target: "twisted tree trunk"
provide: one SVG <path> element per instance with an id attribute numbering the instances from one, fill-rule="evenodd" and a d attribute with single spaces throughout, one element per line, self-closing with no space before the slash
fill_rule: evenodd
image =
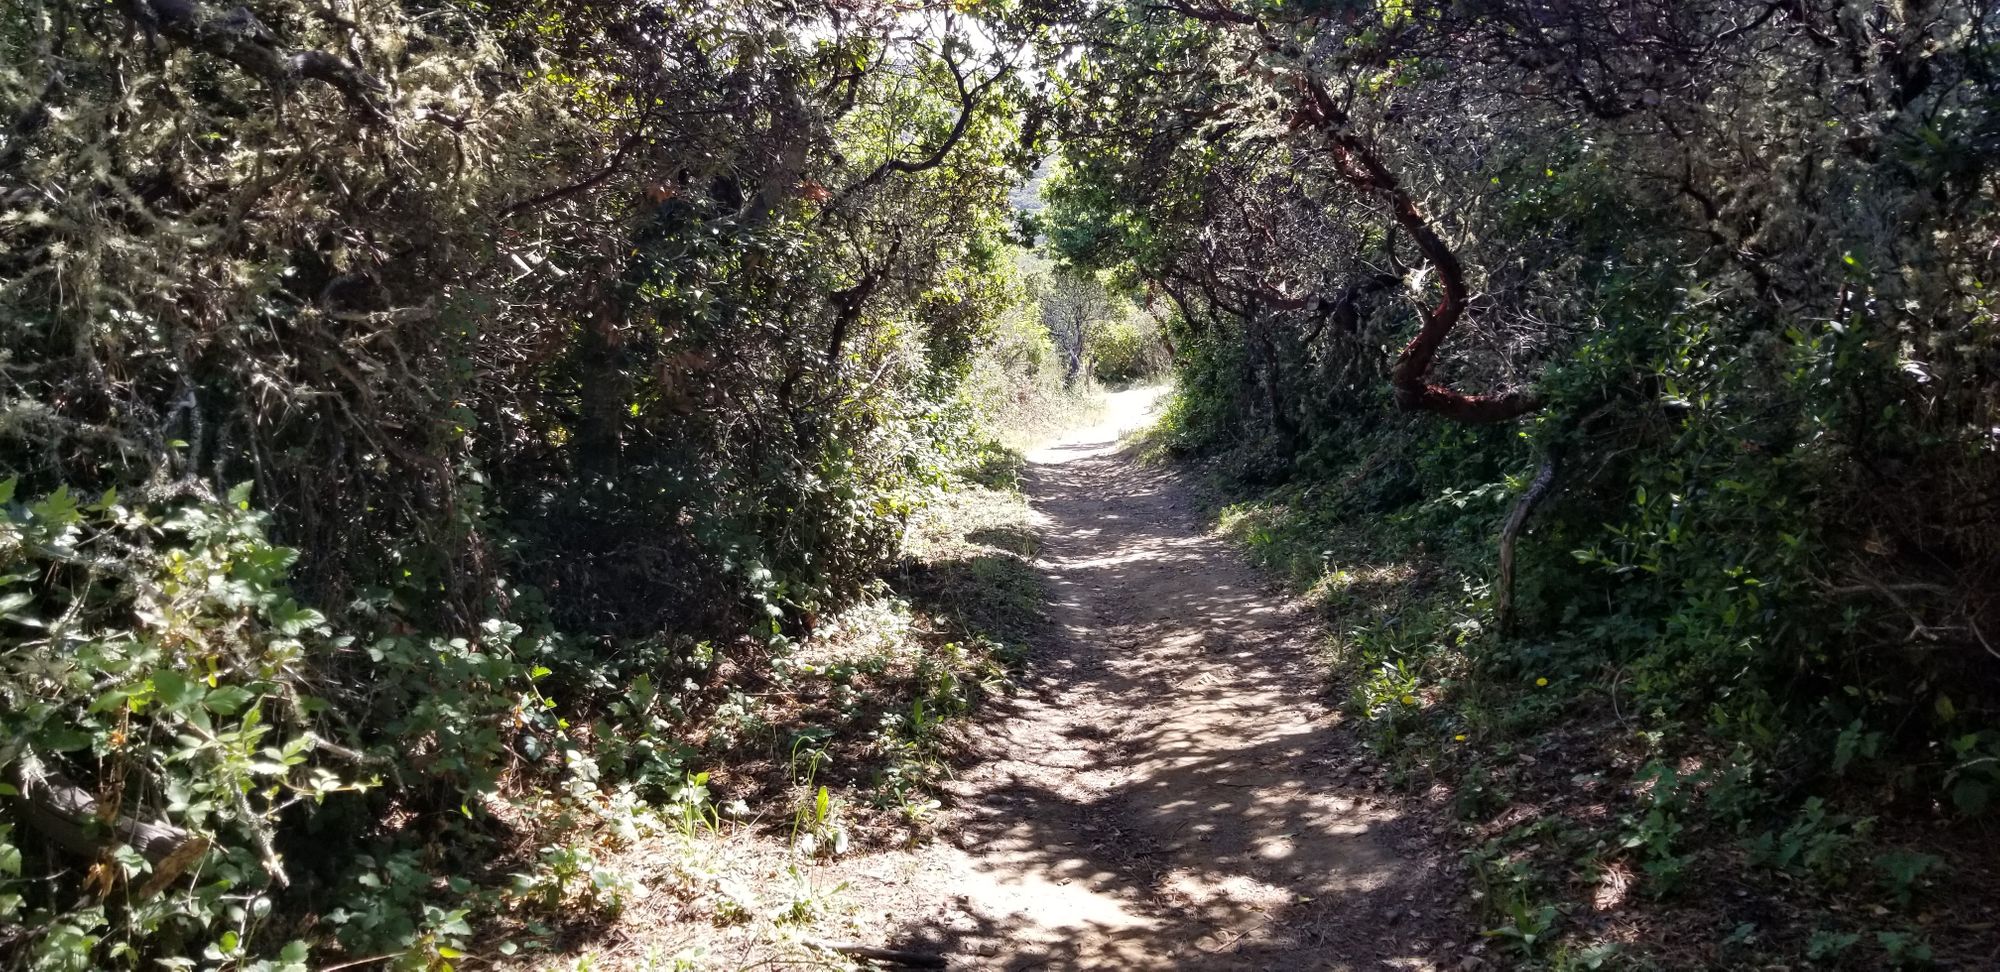
<path id="1" fill-rule="evenodd" d="M 1489 394 L 1467 394 L 1431 381 L 1429 375 L 1444 341 L 1465 315 L 1470 300 L 1463 267 L 1452 249 L 1437 233 L 1406 189 L 1348 124 L 1348 120 L 1318 79 L 1307 76 L 1303 83 L 1308 96 L 1301 108 L 1302 118 L 1324 133 L 1342 175 L 1352 184 L 1388 203 L 1393 221 L 1410 235 L 1421 255 L 1438 274 L 1441 296 L 1435 307 L 1420 311 L 1423 323 L 1417 334 L 1401 351 L 1389 376 L 1396 402 L 1405 410 L 1430 412 L 1467 424 L 1491 424 L 1509 421 L 1539 408 L 1542 402 L 1530 394 L 1511 389 Z"/>

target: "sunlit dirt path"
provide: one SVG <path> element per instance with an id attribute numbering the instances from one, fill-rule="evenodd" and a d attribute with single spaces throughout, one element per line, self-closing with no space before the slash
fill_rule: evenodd
<path id="1" fill-rule="evenodd" d="M 1455 892 L 1441 877 L 1421 823 L 1364 789 L 1336 782 L 1357 746 L 1326 705 L 1305 653 L 1316 635 L 1310 620 L 1273 592 L 1227 541 L 1206 529 L 1188 488 L 1173 472 L 1140 464 L 1119 445 L 1121 435 L 1146 423 L 1158 395 L 1144 390 L 1112 395 L 1105 422 L 1031 455 L 1030 495 L 1047 528 L 1041 559 L 1051 593 L 1054 637 L 1037 649 L 1025 691 L 988 717 L 976 764 L 950 786 L 957 807 L 954 844 L 902 859 L 895 872 L 874 874 L 908 910 L 885 918 L 898 947 L 946 954 L 952 968 L 1425 969 L 1462 954 L 1470 933 L 1442 914 Z"/>

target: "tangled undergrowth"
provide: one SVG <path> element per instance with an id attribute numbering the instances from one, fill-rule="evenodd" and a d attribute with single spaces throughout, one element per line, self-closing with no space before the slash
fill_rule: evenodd
<path id="1" fill-rule="evenodd" d="M 1535 577 L 1538 598 L 1567 605 L 1548 626 L 1503 633 L 1494 616 L 1494 537 L 1523 481 L 1470 482 L 1463 472 L 1485 443 L 1474 436 L 1363 441 L 1343 475 L 1258 490 L 1216 464 L 1220 526 L 1321 611 L 1331 634 L 1324 653 L 1331 688 L 1374 752 L 1372 776 L 1379 784 L 1404 791 L 1452 822 L 1468 894 L 1478 902 L 1494 960 L 1508 967 L 1658 969 L 1779 965 L 1807 956 L 1816 966 L 1842 968 L 1978 967 L 1999 943 L 1983 911 L 2000 865 L 1982 829 L 1989 732 L 1943 704 L 1927 707 L 1936 734 L 1929 761 L 1915 762 L 1887 741 L 1895 728 L 1857 707 L 1840 713 L 1794 690 L 1759 697 L 1738 668 L 1701 668 L 1655 651 L 1626 653 L 1619 644 L 1636 604 L 1570 590 L 1568 599 Z M 1591 548 L 1567 554 L 1580 568 L 1607 570 Z M 1547 523 L 1521 542 L 1543 544 L 1561 527 Z M 1837 693 L 1850 704 L 1868 697 L 1865 685 Z"/>
<path id="2" fill-rule="evenodd" d="M 797 652 L 900 571 L 908 523 L 983 453 L 1001 402 L 1079 401 L 1051 377 L 1049 337 L 1022 305 L 1007 194 L 1038 154 L 1020 119 L 1020 53 L 956 10 L 909 24 L 896 11 L 829 4 L 267 2 L 234 9 L 198 2 L 27 0 L 0 24 L 0 605 L 0 965 L 39 969 L 292 969 L 354 963 L 440 970 L 562 937 L 554 917 L 609 912 L 631 897 L 594 835 L 656 833 L 752 796 L 724 767 L 798 741 L 770 737 L 777 697 L 812 684 L 837 739 L 865 730 L 884 763 L 822 758 L 818 771 L 866 776 L 871 796 L 921 817 L 937 732 L 993 679 L 988 647 L 969 632 L 930 642 L 925 616 L 883 606 L 873 622 L 925 646 L 913 657 L 810 672 Z M 835 684 L 894 704 L 854 714 Z"/>
<path id="3" fill-rule="evenodd" d="M 30 881 L 41 855 L 33 833 L 5 832 L 9 913 L 34 968 L 95 968 L 98 943 L 112 959 L 147 949 L 210 953 L 209 962 L 290 969 L 331 948 L 400 968 L 441 967 L 467 958 L 537 964 L 625 914 L 725 932 L 679 957 L 779 947 L 840 914 L 836 893 L 815 883 L 814 867 L 855 847 L 928 840 L 942 813 L 935 787 L 951 770 L 958 721 L 1007 683 L 1023 642 L 1040 622 L 1040 580 L 1026 566 L 1035 529 L 1011 480 L 1019 457 L 996 449 L 982 455 L 955 481 L 912 522 L 908 561 L 862 601 L 832 617 L 803 642 L 767 641 L 749 660 L 690 645 L 663 659 L 634 657 L 619 674 L 557 633 L 493 621 L 474 639 L 390 635 L 362 643 L 292 599 L 283 580 L 296 554 L 271 544 L 245 487 L 229 505 L 147 513 L 108 495 L 82 505 L 63 491 L 20 503 L 8 524 L 10 585 L 75 573 L 75 599 L 42 617 L 20 610 L 39 603 L 10 591 L 10 621 L 69 649 L 30 673 L 41 690 L 5 716 L 16 764 L 88 755 L 131 792 L 89 791 L 98 807 L 164 806 L 176 837 L 160 844 L 120 842 L 84 885 L 101 903 L 50 918 Z M 428 816 L 411 812 L 411 792 L 451 792 L 460 802 Z M 206 914 L 235 923 L 208 942 L 177 937 Z M 312 911 L 277 907 L 288 886 L 317 889 Z M 74 787 L 54 774 L 22 776 L 25 786 Z M 166 541 L 155 560 L 132 556 L 156 535 Z"/>
<path id="4" fill-rule="evenodd" d="M 514 955 L 520 967 L 572 969 L 729 969 L 790 962 L 825 968 L 853 967 L 855 960 L 829 947 L 854 938 L 859 919 L 841 874 L 848 859 L 932 840 L 951 825 L 939 788 L 964 753 L 966 727 L 982 703 L 1008 692 L 1027 645 L 1043 631 L 1045 592 L 1031 564 L 1040 527 L 1017 488 L 1020 455 L 996 448 L 964 471 L 967 478 L 912 520 L 905 561 L 870 598 L 836 616 L 695 725 L 706 738 L 695 759 L 708 770 L 686 777 L 666 800 L 631 804 L 594 817 L 560 816 L 567 838 L 540 851 L 538 869 L 524 879 L 570 911 L 598 916 L 554 928 L 522 922 L 514 929 L 534 950 Z M 525 909 L 546 924 L 555 910 Z M 539 812 L 564 814 L 560 800 Z"/>

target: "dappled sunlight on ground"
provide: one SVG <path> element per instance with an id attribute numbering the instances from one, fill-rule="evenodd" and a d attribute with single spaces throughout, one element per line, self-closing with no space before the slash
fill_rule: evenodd
<path id="1" fill-rule="evenodd" d="M 922 913 L 903 916 L 899 947 L 949 953 L 956 963 L 1005 968 L 1430 968 L 1426 955 L 1472 934 L 1427 913 L 1445 897 L 1435 861 L 1419 829 L 1370 791 L 1333 782 L 1328 767 L 1351 759 L 1356 744 L 1325 705 L 1305 659 L 1313 631 L 1310 620 L 1265 586 L 1228 541 L 1204 529 L 1186 488 L 1170 471 L 1140 466 L 1120 449 L 1120 437 L 1137 428 L 1151 395 L 1112 396 L 1106 424 L 1031 455 L 1028 489 L 1049 525 L 1041 556 L 1060 643 L 1040 647 L 1026 691 L 990 720 L 983 761 L 950 787 L 959 804 L 955 843 L 905 876 Z"/>

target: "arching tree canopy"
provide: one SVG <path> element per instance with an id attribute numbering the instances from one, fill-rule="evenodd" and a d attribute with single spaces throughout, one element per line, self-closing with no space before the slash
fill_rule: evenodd
<path id="1" fill-rule="evenodd" d="M 1451 632 L 1383 621 L 1377 697 L 1417 699 L 1532 663 L 1596 673 L 1661 727 L 1700 726 L 1690 751 L 1743 753 L 1788 800 L 1869 750 L 1903 762 L 1870 785 L 1939 814 L 1982 815 L 2000 794 L 2000 363 L 2000 16 L 1983 0 L 996 0 L 992 2 L 436 0 L 8 0 L 0 19 L 0 833 L 0 952 L 28 968 L 301 968 L 382 956 L 421 969 L 464 956 L 478 922 L 527 928 L 577 898 L 459 875 L 540 841 L 536 820 L 660 806 L 697 820 L 732 725 L 791 762 L 837 730 L 780 734 L 746 712 L 814 677 L 847 701 L 856 670 L 802 663 L 793 651 L 846 609 L 925 580 L 907 557 L 914 514 L 973 474 L 996 413 L 1065 410 L 1092 378 L 1140 379 L 1169 355 L 1177 393 L 1158 437 L 1180 455 L 1208 455 L 1290 514 L 1307 574 L 1332 569 L 1324 536 L 1356 529 L 1462 581 Z M 868 731 L 878 756 L 965 707 L 968 634 L 953 629 L 944 667 L 916 666 L 923 693 Z M 929 786 L 878 773 L 912 807 Z M 1020 271 L 1026 247 L 1055 262 L 1046 275 Z"/>
<path id="2" fill-rule="evenodd" d="M 1975 159 L 1993 146 L 1990 15 L 1977 4 L 1918 4 L 1896 12 L 1864 5 L 1563 3 L 1535 4 L 1133 4 L 1056 17 L 1044 36 L 1070 54 L 1054 79 L 1066 167 L 1054 193 L 1050 238 L 1058 251 L 1087 266 L 1123 264 L 1182 304 L 1191 322 L 1221 315 L 1245 331 L 1250 345 L 1291 342 L 1282 360 L 1375 370 L 1369 346 L 1397 337 L 1385 381 L 1399 406 L 1474 422 L 1514 419 L 1542 403 L 1530 390 L 1543 363 L 1619 322 L 1603 319 L 1608 287 L 1702 285 L 1703 297 L 1730 301 L 1751 328 L 1805 319 L 1845 321 L 1861 301 L 1856 275 L 1865 274 L 1887 331 L 1929 330 L 1940 307 L 1974 314 L 1973 284 L 1991 257 L 1981 234 L 1989 213 Z M 1317 392 L 1371 394 L 1380 383 L 1305 381 Z M 1300 419 L 1298 403 L 1281 403 L 1266 419 L 1280 430 Z M 1360 335 L 1370 317 L 1389 332 Z M 1921 284 L 1897 268 L 1925 267 Z"/>

